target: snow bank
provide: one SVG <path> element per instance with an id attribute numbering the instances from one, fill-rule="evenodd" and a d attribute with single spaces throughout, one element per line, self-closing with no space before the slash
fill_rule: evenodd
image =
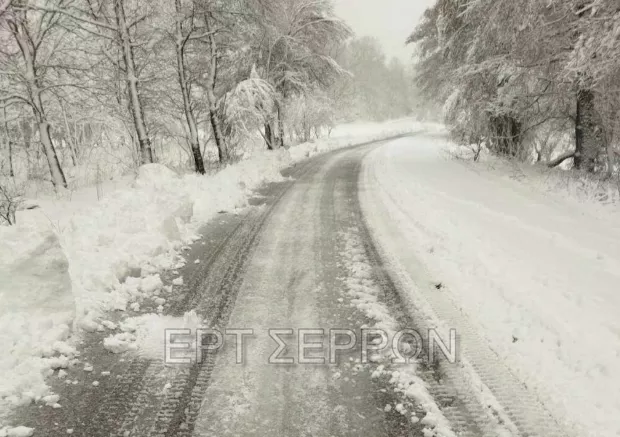
<path id="1" fill-rule="evenodd" d="M 45 395 L 48 391 L 44 378 L 59 355 L 73 354 L 73 349 L 62 343 L 68 337 L 75 310 L 67 259 L 55 234 L 49 230 L 42 230 L 29 226 L 0 227 L 0 348 L 3 352 L 0 359 L 0 409 L 3 403 L 14 404 L 28 403 Z"/>
<path id="2" fill-rule="evenodd" d="M 43 379 L 58 363 L 48 358 L 59 353 L 39 346 L 54 344 L 54 340 L 64 340 L 69 334 L 68 324 L 75 313 L 75 324 L 86 331 L 111 329 L 111 324 L 102 318 L 107 310 L 140 311 L 140 301 L 151 297 L 163 308 L 165 297 L 158 294 L 169 292 L 155 276 L 162 270 L 180 267 L 185 263 L 178 250 L 197 238 L 196 231 L 220 211 L 246 207 L 253 191 L 263 183 L 282 180 L 280 170 L 317 153 L 422 129 L 420 124 L 407 119 L 385 124 L 356 124 L 335 129 L 331 139 L 305 144 L 286 150 L 258 153 L 211 176 L 192 174 L 181 176 L 161 164 L 142 166 L 134 180 L 126 178 L 54 197 L 36 199 L 39 209 L 19 213 L 18 222 L 25 225 L 14 228 L 0 228 L 0 274 L 1 278 L 0 307 L 11 310 L 10 318 L 0 317 L 0 344 L 7 353 L 0 360 L 0 371 L 4 377 L 0 385 L 0 399 L 13 404 L 35 399 L 47 392 Z M 133 332 L 123 332 L 106 340 L 106 347 L 116 353 L 131 349 L 149 350 Z M 152 321 L 145 324 L 156 330 L 170 321 Z"/>
<path id="3" fill-rule="evenodd" d="M 496 177 L 510 181 L 516 181 L 538 192 L 563 198 L 561 200 L 587 207 L 590 212 L 594 209 L 607 210 L 611 207 L 617 210 L 620 206 L 620 181 L 616 178 L 609 178 L 605 175 L 599 174 L 590 174 L 570 169 L 570 159 L 556 168 L 550 168 L 543 163 L 535 164 L 493 155 L 486 149 L 482 149 L 477 163 L 473 162 L 474 151 L 476 146 L 463 146 L 449 143 L 446 147 L 447 153 L 455 158 L 464 160 L 464 164 L 483 167 L 485 172 L 491 173 Z"/>

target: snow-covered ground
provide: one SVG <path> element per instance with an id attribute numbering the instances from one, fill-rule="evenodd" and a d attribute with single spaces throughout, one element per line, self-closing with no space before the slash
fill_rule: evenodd
<path id="1" fill-rule="evenodd" d="M 159 295 L 162 285 L 157 272 L 182 265 L 184 261 L 177 251 L 195 239 L 197 230 L 220 211 L 246 207 L 251 192 L 263 183 L 282 179 L 280 170 L 293 163 L 322 152 L 425 128 L 435 130 L 441 127 L 416 123 L 408 119 L 382 124 L 354 124 L 336 128 L 330 138 L 275 152 L 254 153 L 251 157 L 210 176 L 179 175 L 161 165 L 142 166 L 136 176 L 128 176 L 57 196 L 49 196 L 28 200 L 40 208 L 18 213 L 18 226 L 0 228 L 0 348 L 4 352 L 0 358 L 0 420 L 8 407 L 41 400 L 49 394 L 44 378 L 55 369 L 69 366 L 77 353 L 71 346 L 71 332 L 89 331 L 115 329 L 114 325 L 101 318 L 107 310 L 137 310 L 140 299 L 150 296 L 165 302 Z M 109 340 L 107 345 L 110 350 L 121 350 L 127 345 L 117 337 Z M 128 327 L 123 334 L 127 341 L 135 327 Z"/>
<path id="2" fill-rule="evenodd" d="M 527 177 L 514 178 L 495 167 L 457 160 L 446 152 L 447 141 L 430 137 L 400 139 L 371 153 L 365 161 L 361 194 L 362 205 L 373 234 L 392 263 L 391 268 L 409 284 L 409 298 L 436 323 L 460 330 L 463 347 L 463 359 L 479 372 L 483 382 L 492 388 L 499 399 L 514 377 L 515 384 L 542 404 L 567 432 L 560 435 L 608 437 L 620 435 L 620 377 L 615 373 L 620 367 L 620 216 L 614 208 L 601 209 L 548 190 L 550 184 L 531 184 Z M 534 407 L 529 411 L 513 413 L 527 421 L 543 414 Z M 481 362 L 486 357 L 498 357 L 497 364 Z M 522 402 L 507 395 L 505 404 Z M 534 434 L 552 436 L 539 428 Z"/>

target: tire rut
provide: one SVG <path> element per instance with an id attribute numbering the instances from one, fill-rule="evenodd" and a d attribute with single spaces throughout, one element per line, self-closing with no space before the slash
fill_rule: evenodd
<path id="1" fill-rule="evenodd" d="M 63 408 L 58 410 L 33 405 L 20 409 L 12 415 L 10 422 L 27 424 L 36 429 L 37 434 L 52 437 L 67 435 L 67 429 L 73 430 L 72 435 L 89 437 L 128 436 L 190 436 L 205 392 L 209 385 L 216 353 L 205 354 L 201 363 L 182 369 L 176 369 L 170 388 L 163 390 L 169 371 L 163 364 L 129 356 L 121 358 L 103 351 L 101 344 L 106 333 L 86 334 L 80 348 L 81 358 L 90 360 L 103 369 L 111 371 L 112 375 L 95 390 L 89 384 L 96 379 L 94 375 L 72 370 L 70 374 L 80 378 L 80 386 L 73 387 L 51 376 L 50 382 L 55 393 L 60 395 Z M 187 279 L 183 294 L 177 299 L 171 299 L 171 306 L 166 310 L 165 315 L 180 316 L 194 308 L 199 315 L 206 318 L 209 327 L 225 328 L 242 281 L 245 266 L 251 258 L 262 228 L 280 200 L 295 183 L 302 183 L 326 162 L 332 154 L 328 153 L 305 161 L 283 171 L 283 175 L 292 179 L 283 182 L 271 184 L 258 191 L 260 206 L 253 208 L 240 217 L 228 217 L 230 223 L 223 227 L 225 233 L 214 246 L 199 241 L 194 245 L 191 254 L 206 256 L 198 266 L 187 266 L 182 273 Z M 342 153 L 353 148 L 386 142 L 404 135 L 398 135 L 393 138 L 356 145 L 332 153 Z M 111 321 L 119 317 L 110 315 Z"/>

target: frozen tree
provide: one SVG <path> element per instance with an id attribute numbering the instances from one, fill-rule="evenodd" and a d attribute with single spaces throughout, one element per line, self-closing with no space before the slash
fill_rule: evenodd
<path id="1" fill-rule="evenodd" d="M 187 65 L 186 49 L 189 42 L 193 39 L 213 37 L 206 23 L 201 29 L 198 23 L 198 19 L 195 4 L 191 2 L 185 6 L 181 0 L 175 0 L 175 10 L 176 14 L 175 25 L 174 38 L 177 66 L 178 80 L 182 96 L 184 111 L 189 133 L 189 140 L 194 160 L 195 169 L 198 173 L 205 174 L 205 169 L 201 149 L 198 128 L 192 98 L 192 88 L 193 82 L 191 78 L 191 74 L 188 70 Z"/>
<path id="2" fill-rule="evenodd" d="M 345 119 L 334 100 L 341 100 L 336 90 L 352 78 L 340 64 L 340 54 L 351 34 L 347 26 L 333 14 L 332 0 L 135 0 L 0 0 L 0 116 L 7 113 L 0 123 L 2 152 L 14 173 L 33 179 L 50 179 L 56 187 L 74 186 L 99 180 L 100 165 L 107 167 L 107 174 L 119 174 L 140 164 L 171 159 L 174 153 L 200 173 L 205 173 L 205 159 L 214 147 L 220 163 L 226 163 L 237 154 L 235 149 L 262 136 L 269 148 L 282 147 L 289 139 L 302 141 L 330 128 L 336 116 Z M 385 85 L 383 94 L 399 98 L 399 93 Z M 397 77 L 405 78 L 401 71 L 383 82 L 395 83 Z"/>
<path id="3" fill-rule="evenodd" d="M 490 150 L 496 153 L 528 159 L 540 159 L 540 154 L 533 146 L 536 136 L 547 136 L 550 130 L 567 130 L 574 139 L 573 148 L 559 151 L 549 165 L 557 165 L 572 158 L 575 168 L 591 172 L 613 169 L 613 148 L 616 104 L 618 96 L 615 86 L 618 54 L 618 7 L 611 2 L 599 0 L 587 1 L 487 0 L 469 1 L 439 0 L 426 13 L 424 19 L 409 39 L 417 47 L 419 59 L 417 66 L 419 85 L 428 96 L 444 102 L 446 121 L 452 126 L 454 134 L 465 142 L 485 141 Z"/>
<path id="4" fill-rule="evenodd" d="M 0 66 L 3 72 L 0 82 L 0 104 L 7 105 L 19 104 L 28 106 L 31 110 L 38 129 L 39 138 L 48 163 L 52 182 L 55 187 L 67 187 L 65 176 L 60 164 L 50 130 L 50 123 L 47 111 L 49 103 L 48 96 L 54 88 L 67 85 L 56 82 L 55 65 L 61 52 L 63 35 L 66 33 L 60 24 L 64 17 L 52 9 L 46 8 L 47 2 L 38 2 L 42 5 L 41 9 L 32 10 L 29 3 L 21 1 L 14 1 L 7 5 L 0 23 L 0 38 L 3 42 L 0 48 Z"/>
<path id="5" fill-rule="evenodd" d="M 232 90 L 225 95 L 222 103 L 231 141 L 249 137 L 258 129 L 266 123 L 265 117 L 272 113 L 275 106 L 276 98 L 276 92 L 270 83 L 259 77 L 255 70 L 252 70 L 250 78 L 241 82 Z"/>
<path id="6" fill-rule="evenodd" d="M 287 99 L 298 95 L 311 94 L 316 88 L 328 88 L 339 75 L 345 74 L 345 70 L 337 63 L 332 54 L 350 35 L 350 30 L 342 21 L 334 16 L 332 2 L 325 0 L 276 0 L 263 7 L 260 24 L 262 34 L 261 43 L 257 50 L 257 63 L 260 75 L 274 87 L 278 94 L 273 118 L 265 124 L 265 135 L 269 149 L 284 146 L 284 112 Z"/>
<path id="7" fill-rule="evenodd" d="M 148 133 L 141 92 L 140 72 L 136 65 L 136 49 L 148 45 L 152 40 L 139 40 L 136 29 L 140 24 L 144 23 L 150 12 L 148 3 L 134 4 L 127 14 L 126 0 L 82 0 L 77 6 L 73 3 L 51 0 L 49 5 L 28 4 L 26 9 L 59 15 L 72 19 L 83 33 L 93 36 L 101 41 L 101 51 L 117 69 L 118 75 L 123 77 L 126 84 L 127 101 L 139 146 L 141 163 L 153 163 L 153 154 L 151 140 Z M 113 50 L 109 49 L 112 44 Z"/>

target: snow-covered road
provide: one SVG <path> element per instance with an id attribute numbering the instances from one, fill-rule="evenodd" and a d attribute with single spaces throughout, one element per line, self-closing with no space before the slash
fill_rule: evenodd
<path id="1" fill-rule="evenodd" d="M 441 323 L 447 328 L 457 329 L 462 342 L 463 374 L 471 373 L 489 388 L 521 430 L 536 435 L 574 435 L 598 437 L 620 435 L 620 379 L 616 374 L 620 366 L 620 228 L 617 221 L 589 213 L 587 207 L 569 203 L 497 174 L 484 166 L 454 159 L 445 152 L 446 140 L 430 137 L 414 137 L 395 141 L 374 151 L 366 158 L 362 177 L 361 198 L 366 219 L 412 310 L 429 319 L 427 323 Z"/>
<path id="2" fill-rule="evenodd" d="M 71 368 L 65 381 L 52 377 L 49 382 L 62 401 L 62 409 L 38 408 L 34 404 L 20 410 L 14 422 L 24 423 L 46 436 L 78 435 L 83 436 L 145 436 L 330 435 L 421 436 L 432 432 L 441 437 L 452 437 L 454 433 L 424 382 L 438 379 L 434 368 L 419 369 L 416 364 L 390 365 L 391 348 L 370 355 L 368 364 L 362 361 L 361 329 L 374 327 L 390 334 L 410 325 L 374 251 L 362 219 L 358 197 L 359 174 L 364 156 L 380 143 L 322 155 L 303 162 L 283 173 L 291 179 L 266 187 L 251 208 L 240 214 L 224 214 L 202 231 L 203 236 L 185 256 L 187 263 L 179 272 L 185 280 L 170 297 L 170 316 L 178 316 L 195 309 L 208 326 L 224 333 L 226 329 L 251 329 L 242 364 L 237 364 L 237 347 L 231 337 L 218 353 L 207 352 L 202 363 L 185 366 L 167 366 L 157 358 L 163 351 L 164 328 L 184 328 L 154 315 L 147 350 L 139 340 L 137 353 L 126 353 L 121 359 L 100 349 L 101 334 L 93 333 L 80 348 L 81 360 L 95 364 L 89 371 Z M 461 429 L 472 436 L 480 435 L 478 421 L 468 420 L 469 413 L 448 390 L 442 392 Z M 323 342 L 322 348 L 301 355 L 324 357 L 325 364 L 300 363 L 299 334 L 304 329 L 325 331 L 308 336 L 307 343 Z M 281 335 L 288 345 L 281 355 L 295 360 L 293 364 L 275 364 L 268 361 L 279 345 L 268 330 L 293 328 L 293 335 Z M 334 339 L 337 344 L 348 343 L 352 333 L 357 339 L 352 348 L 335 352 L 336 362 L 331 362 L 330 329 L 351 331 Z M 178 275 L 162 275 L 166 285 Z"/>
<path id="3" fill-rule="evenodd" d="M 73 367 L 49 380 L 52 389 L 60 395 L 62 409 L 31 405 L 20 410 L 14 420 L 35 428 L 36 435 L 121 436 L 360 436 L 488 437 L 527 436 L 618 436 L 620 431 L 619 380 L 613 374 L 620 366 L 620 329 L 616 317 L 620 299 L 615 293 L 620 273 L 620 229 L 609 219 L 506 178 L 482 165 L 456 160 L 445 153 L 446 140 L 436 135 L 419 135 L 327 153 L 304 161 L 284 171 L 287 180 L 265 186 L 248 209 L 222 214 L 201 231 L 202 236 L 184 256 L 188 263 L 181 269 L 162 274 L 164 284 L 175 284 L 164 319 L 152 313 L 147 342 L 137 341 L 138 351 L 115 356 L 100 348 L 105 332 L 88 334 L 79 348 L 81 361 L 94 364 L 89 370 Z M 196 311 L 206 326 L 224 334 L 228 330 L 246 330 L 241 353 L 234 338 L 242 331 L 230 331 L 220 349 L 203 354 L 204 361 L 187 366 L 166 366 L 160 358 L 165 328 L 174 328 L 189 311 Z M 416 363 L 393 364 L 394 348 L 372 351 L 382 338 L 370 335 L 368 362 L 364 362 L 362 332 L 366 328 L 382 329 L 390 339 L 404 329 L 417 329 L 425 345 Z M 460 342 L 457 362 L 429 360 L 428 328 L 436 328 L 444 343 L 455 328 Z M 279 345 L 274 335 L 287 344 L 280 357 L 292 358 L 293 363 L 270 363 Z M 305 329 L 308 343 L 323 343 L 299 353 Z M 323 357 L 324 364 L 298 362 L 303 357 Z M 292 334 L 270 333 L 269 329 L 292 329 Z M 345 347 L 353 332 L 357 340 L 352 348 Z M 331 330 L 340 330 L 332 345 Z"/>

